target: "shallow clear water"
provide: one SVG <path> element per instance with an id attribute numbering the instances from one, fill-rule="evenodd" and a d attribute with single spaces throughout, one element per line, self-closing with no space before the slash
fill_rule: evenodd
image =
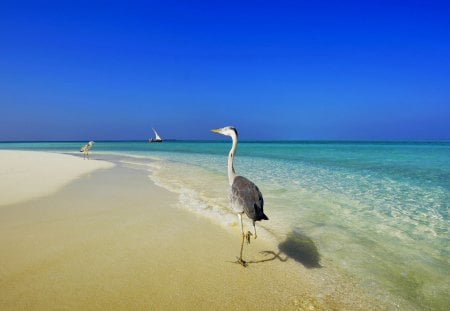
<path id="1" fill-rule="evenodd" d="M 247 177 L 258 185 L 265 198 L 265 211 L 271 220 L 257 223 L 263 234 L 280 241 L 293 232 L 307 236 L 317 245 L 322 265 L 331 266 L 357 279 L 366 287 L 381 295 L 384 291 L 407 300 L 422 309 L 445 309 L 450 303 L 450 237 L 449 233 L 450 215 L 450 141 L 437 142 L 241 142 L 234 162 L 237 173 Z M 156 144 L 141 142 L 98 142 L 93 148 L 93 157 L 100 157 L 102 152 L 123 153 L 141 157 L 129 161 L 146 166 L 152 179 L 160 185 L 178 193 L 180 197 L 180 206 L 206 216 L 226 226 L 236 224 L 236 218 L 228 209 L 226 166 L 230 142 L 175 141 Z M 81 146 L 81 142 L 0 143 L 0 148 L 73 152 Z"/>

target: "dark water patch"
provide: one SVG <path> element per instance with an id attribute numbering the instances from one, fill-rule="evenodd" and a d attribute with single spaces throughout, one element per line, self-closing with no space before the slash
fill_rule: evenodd
<path id="1" fill-rule="evenodd" d="M 296 231 L 291 231 L 287 236 L 286 240 L 285 240 L 279 244 L 279 250 L 291 258 L 303 264 L 307 268 L 321 268 L 320 261 L 320 254 L 318 250 L 316 245 L 312 239 L 305 235 Z"/>

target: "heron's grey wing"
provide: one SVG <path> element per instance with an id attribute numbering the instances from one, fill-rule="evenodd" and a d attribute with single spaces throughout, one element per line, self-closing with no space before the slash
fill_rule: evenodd
<path id="1" fill-rule="evenodd" d="M 246 178 L 241 176 L 237 176 L 234 180 L 231 191 L 232 203 L 241 207 L 248 217 L 253 220 L 256 221 L 263 219 L 268 219 L 266 215 L 265 216 L 263 210 L 264 202 L 263 197 L 257 186 L 252 182 Z"/>

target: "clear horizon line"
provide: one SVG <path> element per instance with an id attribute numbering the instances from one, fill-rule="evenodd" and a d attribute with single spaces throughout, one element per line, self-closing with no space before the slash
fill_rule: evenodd
<path id="1" fill-rule="evenodd" d="M 446 139 L 438 139 L 434 138 L 428 139 L 382 139 L 328 139 L 324 138 L 322 139 L 240 139 L 240 142 L 450 142 L 450 138 Z M 56 142 L 85 142 L 89 140 L 89 139 L 80 140 L 82 139 L 64 140 L 56 139 L 54 140 L 0 140 L 0 143 L 19 143 Z M 167 139 L 163 139 L 163 142 L 178 141 L 189 141 L 196 142 L 194 141 L 207 142 L 214 142 L 229 141 L 226 138 L 222 139 L 173 139 L 169 138 Z M 98 142 L 148 142 L 148 139 L 100 139 L 94 141 Z"/>

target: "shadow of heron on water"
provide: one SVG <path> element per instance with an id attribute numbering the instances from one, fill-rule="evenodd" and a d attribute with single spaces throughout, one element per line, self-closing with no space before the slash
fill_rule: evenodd
<path id="1" fill-rule="evenodd" d="M 258 260 L 242 261 L 242 252 L 244 244 L 244 239 L 242 240 L 241 249 L 241 258 L 234 262 L 243 265 L 245 268 L 249 264 L 254 264 L 267 262 L 275 260 L 278 260 L 285 263 L 289 257 L 302 264 L 307 268 L 321 268 L 320 261 L 320 255 L 316 246 L 313 240 L 307 236 L 294 230 L 289 233 L 288 234 L 285 240 L 278 245 L 278 251 L 262 251 L 260 252 L 265 258 Z"/>
<path id="2" fill-rule="evenodd" d="M 307 236 L 294 230 L 289 233 L 284 241 L 280 243 L 278 247 L 281 252 L 285 254 L 289 257 L 304 265 L 307 268 L 321 268 L 320 261 L 320 254 L 313 240 Z"/>

